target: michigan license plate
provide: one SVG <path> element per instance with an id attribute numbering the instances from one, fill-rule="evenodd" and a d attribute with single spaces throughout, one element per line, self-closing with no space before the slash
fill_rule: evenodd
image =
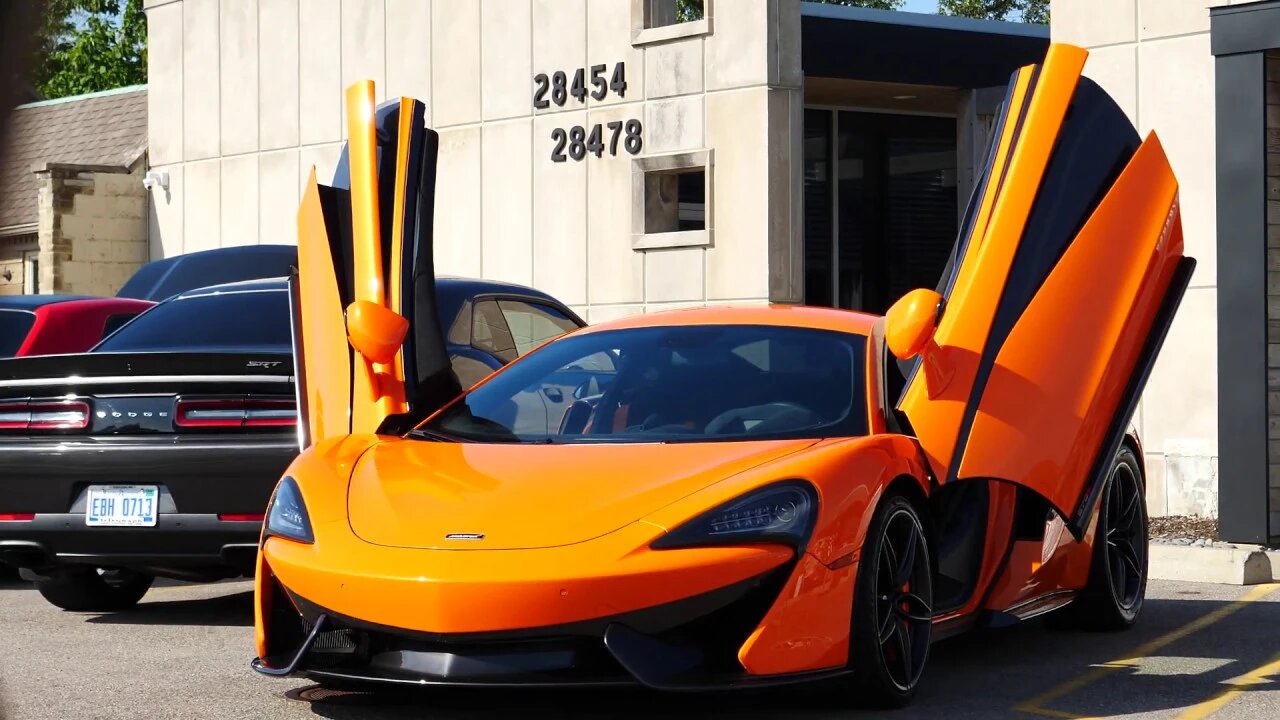
<path id="1" fill-rule="evenodd" d="M 149 527 L 157 525 L 158 491 L 157 486 L 113 485 L 95 485 L 88 488 L 88 503 L 86 513 L 86 525 L 92 527 Z"/>

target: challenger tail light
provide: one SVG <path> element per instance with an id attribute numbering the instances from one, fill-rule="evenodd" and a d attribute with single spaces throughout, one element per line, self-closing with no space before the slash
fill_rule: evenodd
<path id="1" fill-rule="evenodd" d="M 263 513 L 249 514 L 218 514 L 218 520 L 226 522 L 262 522 L 265 516 Z"/>
<path id="2" fill-rule="evenodd" d="M 295 426 L 298 421 L 295 400 L 227 399 L 182 399 L 177 402 L 175 425 L 181 428 L 239 428 Z"/>
<path id="3" fill-rule="evenodd" d="M 77 430 L 86 428 L 89 423 L 89 406 L 86 402 L 70 400 L 58 401 L 34 401 L 0 402 L 0 430 L 50 431 L 61 430 Z"/>

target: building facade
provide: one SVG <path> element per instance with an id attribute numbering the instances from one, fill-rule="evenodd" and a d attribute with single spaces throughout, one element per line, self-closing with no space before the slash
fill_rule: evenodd
<path id="1" fill-rule="evenodd" d="M 380 100 L 406 94 L 426 101 L 429 124 L 440 133 L 436 264 L 441 272 L 529 283 L 554 294 L 594 321 L 647 309 L 722 300 L 799 299 L 791 259 L 800 167 L 790 145 L 802 116 L 798 53 L 778 51 L 777 42 L 798 38 L 798 14 L 781 12 L 784 2 L 747 2 L 727 16 L 649 30 L 628 0 L 541 0 L 536 2 L 217 0 L 148 3 L 152 58 L 149 83 L 153 93 L 151 164 L 169 169 L 171 202 L 156 204 L 153 255 L 246 243 L 292 242 L 299 187 L 313 165 L 327 182 L 344 139 L 343 87 L 361 78 L 375 79 Z M 673 195 L 683 187 L 713 209 L 720 203 L 736 212 L 701 211 L 682 219 Z M 633 199 L 647 183 L 672 197 L 633 214 Z"/>
<path id="2" fill-rule="evenodd" d="M 435 228 L 438 271 L 528 283 L 556 295 L 593 323 L 636 312 L 727 302 L 802 302 L 881 312 L 905 290 L 937 283 L 1012 70 L 1042 58 L 1050 36 L 1044 27 L 842 7 L 789 0 L 706 0 L 690 15 L 668 0 L 148 0 L 150 165 L 168 173 L 168 188 L 151 190 L 151 257 L 237 244 L 294 242 L 299 191 L 313 165 L 323 182 L 332 174 L 344 135 L 343 87 L 361 78 L 375 79 L 380 100 L 408 94 L 426 101 L 429 124 L 441 135 Z M 1054 0 L 1052 37 L 1091 49 L 1087 72 L 1113 95 L 1142 131 L 1157 128 L 1180 177 L 1187 248 L 1200 263 L 1135 421 L 1145 439 L 1152 514 L 1216 514 L 1219 502 L 1218 214 L 1215 200 L 1214 67 L 1206 0 Z M 1262 474 L 1240 480 L 1269 523 L 1280 523 L 1268 504 L 1264 398 Z"/>
<path id="3" fill-rule="evenodd" d="M 592 321 L 693 303 L 806 301 L 883 310 L 893 291 L 911 288 L 908 257 L 886 260 L 850 241 L 840 249 L 836 189 L 835 164 L 844 153 L 846 231 L 885 235 L 892 227 L 856 227 L 856 203 L 883 205 L 876 216 L 901 213 L 913 188 L 933 189 L 930 236 L 915 247 L 931 260 L 921 276 L 936 276 L 955 232 L 956 193 L 966 193 L 1000 91 L 979 95 L 975 82 L 927 84 L 928 74 L 887 82 L 877 75 L 894 68 L 842 61 L 857 34 L 869 39 L 899 25 L 908 15 L 803 4 L 792 0 L 712 0 L 697 19 L 679 23 L 674 0 L 308 0 L 148 0 L 151 166 L 168 172 L 167 196 L 153 199 L 152 257 L 235 244 L 293 242 L 298 190 L 313 165 L 323 181 L 331 175 L 343 140 L 343 87 L 363 77 L 376 80 L 380 100 L 405 94 L 423 99 L 440 143 L 436 254 L 441 272 L 529 283 L 556 295 Z M 980 82 L 999 87 L 1014 67 L 1042 56 L 1047 34 L 1008 23 L 960 23 L 960 28 L 920 27 L 919 32 L 1012 41 L 1019 52 L 1002 54 Z M 895 287 L 875 287 L 868 263 L 902 270 Z M 802 70 L 802 44 L 808 37 L 814 62 L 826 62 L 819 74 Z M 862 163 L 877 166 L 873 187 L 860 188 Z"/>

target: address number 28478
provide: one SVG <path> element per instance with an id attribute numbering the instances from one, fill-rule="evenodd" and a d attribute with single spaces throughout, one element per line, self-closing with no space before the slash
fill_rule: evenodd
<path id="1" fill-rule="evenodd" d="M 555 162 L 564 162 L 568 159 L 580 162 L 589 153 L 600 159 L 606 151 L 611 156 L 619 155 L 619 146 L 629 154 L 636 155 L 641 151 L 643 146 L 641 122 L 637 118 L 624 121 L 618 120 L 610 122 L 603 126 L 598 123 L 588 129 L 581 126 L 574 126 L 566 131 L 563 127 L 552 129 L 551 138 L 554 144 L 550 158 Z"/>

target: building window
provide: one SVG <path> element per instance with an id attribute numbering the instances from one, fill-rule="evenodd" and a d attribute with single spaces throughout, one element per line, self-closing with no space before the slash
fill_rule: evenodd
<path id="1" fill-rule="evenodd" d="M 645 233 L 659 233 L 701 230 L 705 229 L 705 168 L 698 167 L 668 171 L 656 171 L 645 174 Z"/>
<path id="2" fill-rule="evenodd" d="M 913 288 L 935 286 L 953 249 L 957 230 L 956 118 L 807 108 L 804 115 L 805 303 L 883 314 L 894 301 Z"/>
<path id="3" fill-rule="evenodd" d="M 633 248 L 638 250 L 659 248 L 711 245 L 712 214 L 711 209 L 712 154 L 710 150 L 637 158 L 633 163 L 633 199 L 632 206 Z"/>
<path id="4" fill-rule="evenodd" d="M 643 45 L 705 34 L 711 32 L 712 0 L 632 0 L 632 45 Z"/>

